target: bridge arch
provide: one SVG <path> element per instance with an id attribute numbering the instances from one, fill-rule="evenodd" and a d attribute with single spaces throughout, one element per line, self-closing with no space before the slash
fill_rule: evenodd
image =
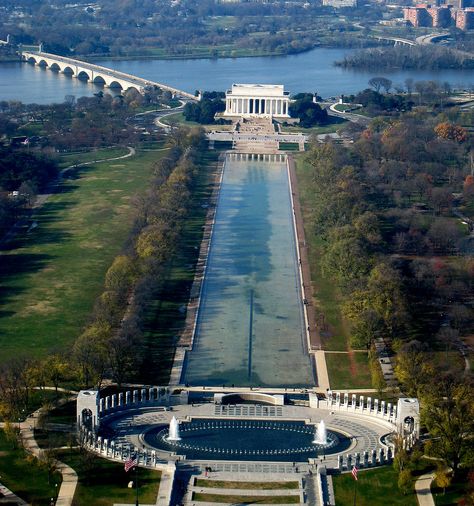
<path id="1" fill-rule="evenodd" d="M 90 80 L 90 76 L 87 71 L 83 70 L 80 70 L 77 75 L 76 77 L 81 80 Z"/>
<path id="2" fill-rule="evenodd" d="M 65 74 L 70 75 L 74 75 L 74 69 L 67 65 L 63 67 L 62 72 Z"/>
<path id="3" fill-rule="evenodd" d="M 102 85 L 106 86 L 106 82 L 104 78 L 100 75 L 96 75 L 93 80 L 94 85 L 95 84 Z"/>
<path id="4" fill-rule="evenodd" d="M 123 87 L 119 82 L 115 80 L 111 80 L 110 82 L 109 80 L 108 86 L 111 88 L 116 88 L 123 89 Z"/>
<path id="5" fill-rule="evenodd" d="M 141 94 L 140 89 L 134 86 L 129 85 L 129 86 L 124 89 L 124 91 L 128 91 L 131 90 L 135 91 L 139 94 Z"/>
<path id="6" fill-rule="evenodd" d="M 26 57 L 26 61 L 31 64 L 33 64 L 33 65 L 37 63 L 37 61 L 35 57 L 31 56 L 27 58 Z"/>
<path id="7" fill-rule="evenodd" d="M 49 66 L 52 71 L 59 72 L 61 71 L 61 68 L 59 64 L 55 62 L 54 62 L 50 65 Z"/>
<path id="8" fill-rule="evenodd" d="M 42 60 L 37 61 L 37 65 L 43 67 L 48 67 L 48 64 L 46 60 L 44 59 L 40 59 Z"/>

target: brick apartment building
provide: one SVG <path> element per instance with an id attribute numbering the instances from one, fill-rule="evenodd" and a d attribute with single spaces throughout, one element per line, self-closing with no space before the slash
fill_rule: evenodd
<path id="1" fill-rule="evenodd" d="M 404 19 L 413 26 L 418 27 L 425 27 L 446 28 L 454 24 L 458 28 L 465 30 L 474 29 L 474 7 L 469 6 L 472 0 L 456 0 L 457 6 L 449 5 L 418 4 L 413 7 L 408 7 L 404 8 Z"/>

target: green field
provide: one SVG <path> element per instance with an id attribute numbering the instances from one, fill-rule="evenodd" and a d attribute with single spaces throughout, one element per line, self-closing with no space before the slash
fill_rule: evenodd
<path id="1" fill-rule="evenodd" d="M 285 496 L 262 496 L 240 495 L 224 495 L 205 493 L 193 493 L 192 500 L 195 501 L 200 501 L 221 503 L 225 503 L 235 505 L 258 504 L 300 504 L 300 500 L 299 495 Z"/>
<path id="2" fill-rule="evenodd" d="M 0 482 L 20 497 L 25 500 L 33 506 L 49 504 L 49 500 L 56 494 L 56 483 L 59 485 L 61 481 L 61 475 L 56 473 L 49 475 L 46 467 L 31 457 L 27 459 L 27 455 L 23 449 L 16 447 L 14 448 L 12 442 L 8 441 L 3 430 L 0 430 Z"/>
<path id="3" fill-rule="evenodd" d="M 214 488 L 245 489 L 271 490 L 278 489 L 299 489 L 299 483 L 296 481 L 265 482 L 257 482 L 249 481 L 245 482 L 239 481 L 231 481 L 213 480 L 197 479 L 195 486 L 197 487 Z"/>
<path id="4" fill-rule="evenodd" d="M 468 477 L 464 476 L 464 480 L 452 483 L 450 487 L 446 488 L 446 491 L 440 488 L 439 489 L 433 481 L 431 489 L 434 501 L 436 506 L 456 506 L 463 503 L 459 502 L 467 493 L 468 486 L 467 482 L 467 478 Z"/>
<path id="5" fill-rule="evenodd" d="M 74 497 L 74 504 L 92 506 L 112 506 L 117 503 L 122 504 L 135 504 L 135 496 L 136 492 L 134 488 L 128 488 L 128 482 L 135 480 L 136 472 L 132 470 L 126 473 L 122 463 L 111 462 L 96 456 L 90 463 L 90 454 L 88 463 L 82 458 L 78 451 L 65 452 L 60 455 L 60 460 L 72 467 L 77 472 L 79 481 Z M 161 474 L 160 472 L 147 469 L 139 468 L 138 472 L 139 494 L 139 504 L 155 504 L 157 498 Z"/>
<path id="6" fill-rule="evenodd" d="M 233 126 L 231 125 L 226 125 L 208 124 L 204 125 L 196 122 L 186 120 L 182 112 L 178 112 L 166 116 L 161 119 L 161 122 L 168 125 L 185 125 L 190 127 L 194 126 L 198 126 L 203 128 L 208 131 L 217 129 L 222 130 L 232 130 Z"/>
<path id="7" fill-rule="evenodd" d="M 335 501 L 338 506 L 352 506 L 354 503 L 354 487 L 356 487 L 356 506 L 417 506 L 418 504 L 415 494 L 404 495 L 399 491 L 397 483 L 398 476 L 395 470 L 390 466 L 386 466 L 374 470 L 360 471 L 358 475 L 358 481 L 355 482 L 350 472 L 335 476 L 333 480 L 335 495 Z"/>
<path id="8" fill-rule="evenodd" d="M 81 163 L 119 157 L 127 154 L 130 151 L 125 147 L 113 147 L 111 148 L 104 148 L 92 151 L 80 151 L 61 154 L 59 157 L 59 166 L 62 168 Z"/>
<path id="9" fill-rule="evenodd" d="M 345 353 L 326 353 L 325 355 L 328 372 L 330 380 L 331 389 L 349 389 L 372 388 L 370 370 L 368 366 L 368 358 L 367 353 L 355 352 L 350 355 Z"/>
<path id="10" fill-rule="evenodd" d="M 102 288 L 105 273 L 114 258 L 120 251 L 129 233 L 133 216 L 132 196 L 145 190 L 152 171 L 152 163 L 165 152 L 149 152 L 122 160 L 100 163 L 70 171 L 59 189 L 33 217 L 38 226 L 28 233 L 29 222 L 11 244 L 5 245 L 0 253 L 0 346 L 2 350 L 1 361 L 5 361 L 22 354 L 41 356 L 70 346 L 85 324 L 95 301 Z"/>
<path id="11" fill-rule="evenodd" d="M 301 132 L 308 134 L 323 134 L 334 133 L 347 123 L 349 122 L 342 118 L 337 117 L 333 116 L 329 116 L 328 121 L 330 122 L 326 125 L 312 127 L 308 128 L 304 128 L 298 125 L 292 126 L 282 126 L 282 132 L 286 132 L 290 133 Z"/>

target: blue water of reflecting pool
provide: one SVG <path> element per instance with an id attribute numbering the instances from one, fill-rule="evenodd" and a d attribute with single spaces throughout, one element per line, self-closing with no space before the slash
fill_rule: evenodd
<path id="1" fill-rule="evenodd" d="M 217 385 L 293 387 L 314 385 L 313 371 L 307 351 L 293 222 L 293 217 L 286 161 L 237 160 L 228 156 L 226 160 L 202 294 L 193 350 L 188 355 L 182 381 L 191 385 Z"/>

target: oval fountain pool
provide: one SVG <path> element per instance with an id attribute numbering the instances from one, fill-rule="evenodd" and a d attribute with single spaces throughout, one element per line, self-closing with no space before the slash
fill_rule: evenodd
<path id="1" fill-rule="evenodd" d="M 212 459 L 217 460 L 287 461 L 305 461 L 309 458 L 346 451 L 351 446 L 351 439 L 338 431 L 327 430 L 327 439 L 325 443 L 319 441 L 320 434 L 314 425 L 307 425 L 304 421 L 245 420 L 228 419 L 224 420 L 208 419 L 194 419 L 190 422 L 179 423 L 179 429 L 174 425 L 171 429 L 167 426 L 155 426 L 144 434 L 144 441 L 154 448 L 176 453 L 192 460 Z"/>

